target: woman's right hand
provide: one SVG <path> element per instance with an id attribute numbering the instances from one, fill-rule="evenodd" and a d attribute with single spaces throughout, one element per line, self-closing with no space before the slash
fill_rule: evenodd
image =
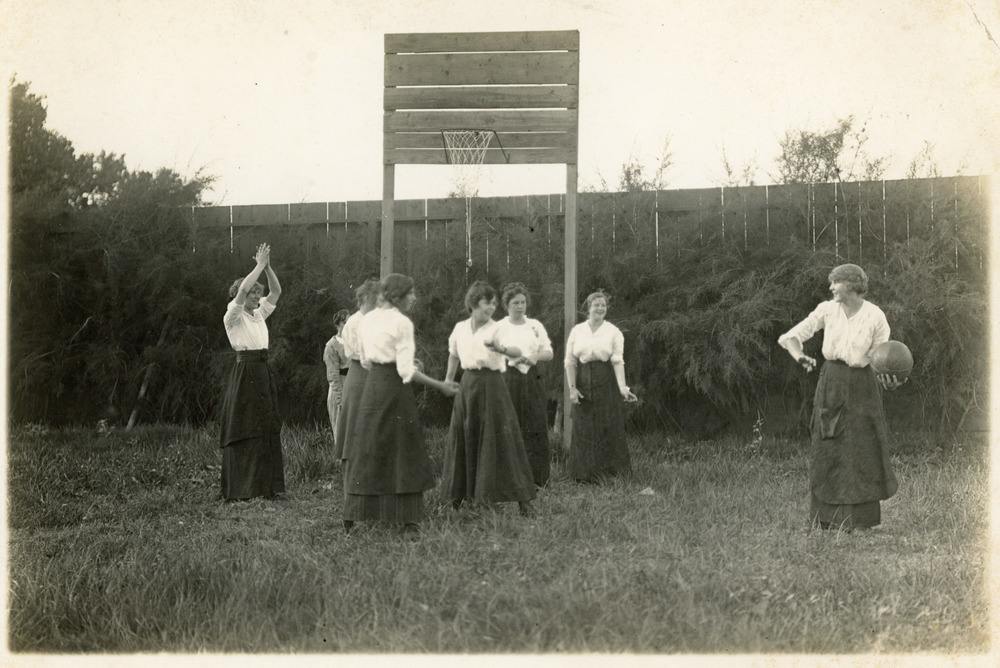
<path id="1" fill-rule="evenodd" d="M 266 266 L 269 261 L 270 248 L 268 244 L 263 243 L 258 246 L 254 259 L 258 266 Z"/>
<path id="2" fill-rule="evenodd" d="M 815 368 L 817 363 L 815 359 L 803 354 L 799 355 L 796 361 L 804 368 L 807 373 L 813 371 Z"/>
<path id="3" fill-rule="evenodd" d="M 460 384 L 453 380 L 446 380 L 442 382 L 443 386 L 441 390 L 444 395 L 449 397 L 453 397 L 458 394 L 460 388 Z"/>
<path id="4" fill-rule="evenodd" d="M 584 398 L 582 394 L 579 390 L 575 388 L 571 388 L 569 394 L 570 400 L 572 404 L 579 404 L 582 399 Z"/>

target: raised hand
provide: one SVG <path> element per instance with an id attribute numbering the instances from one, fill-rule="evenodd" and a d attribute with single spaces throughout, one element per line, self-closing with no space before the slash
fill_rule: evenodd
<path id="1" fill-rule="evenodd" d="M 254 259 L 258 266 L 265 266 L 269 264 L 269 259 L 270 249 L 269 244 L 263 243 L 259 245 L 255 254 Z"/>

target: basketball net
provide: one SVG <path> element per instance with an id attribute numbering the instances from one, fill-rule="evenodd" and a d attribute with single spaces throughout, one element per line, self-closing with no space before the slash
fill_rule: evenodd
<path id="1" fill-rule="evenodd" d="M 459 129 L 461 130 L 441 130 L 449 163 L 453 165 L 456 177 L 456 193 L 465 198 L 466 230 L 466 246 L 467 250 L 466 271 L 473 265 L 471 238 L 472 210 L 472 198 L 477 196 L 483 161 L 495 133 L 491 130 Z"/>

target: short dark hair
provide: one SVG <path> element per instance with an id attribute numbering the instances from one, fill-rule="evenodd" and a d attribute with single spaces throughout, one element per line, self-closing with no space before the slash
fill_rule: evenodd
<path id="1" fill-rule="evenodd" d="M 589 312 L 589 309 L 593 301 L 600 298 L 605 300 L 606 306 L 610 306 L 611 299 L 610 295 L 603 291 L 603 289 L 598 289 L 587 296 L 583 303 L 583 308 L 584 312 Z"/>
<path id="2" fill-rule="evenodd" d="M 487 282 L 483 280 L 476 280 L 468 289 L 465 296 L 465 306 L 470 313 L 479 303 L 482 299 L 491 300 L 497 297 L 496 290 Z"/>
<path id="3" fill-rule="evenodd" d="M 237 278 L 230 286 L 228 292 L 230 299 L 235 298 L 238 292 L 240 286 L 244 279 L 242 278 Z M 259 286 L 262 292 L 264 288 L 260 282 L 256 282 L 251 288 Z"/>
<path id="4" fill-rule="evenodd" d="M 334 314 L 333 319 L 333 324 L 335 328 L 340 329 L 346 321 L 350 315 L 350 311 L 346 309 L 340 309 Z"/>
<path id="5" fill-rule="evenodd" d="M 846 263 L 836 266 L 830 273 L 828 279 L 830 283 L 842 282 L 849 288 L 859 295 L 866 294 L 868 287 L 868 279 L 867 275 L 861 267 L 855 264 Z"/>
<path id="6" fill-rule="evenodd" d="M 503 287 L 502 292 L 501 302 L 504 308 L 506 309 L 510 300 L 519 295 L 524 295 L 527 303 L 530 304 L 530 296 L 527 288 L 522 282 L 510 282 Z"/>
<path id="7" fill-rule="evenodd" d="M 385 301 L 395 307 L 399 308 L 402 304 L 403 300 L 414 288 L 414 282 L 412 278 L 403 274 L 393 273 L 383 278 L 380 284 L 380 293 Z"/>
<path id="8" fill-rule="evenodd" d="M 355 300 L 357 308 L 360 309 L 364 306 L 374 306 L 380 289 L 380 285 L 379 281 L 373 278 L 369 278 L 362 283 L 355 291 Z"/>

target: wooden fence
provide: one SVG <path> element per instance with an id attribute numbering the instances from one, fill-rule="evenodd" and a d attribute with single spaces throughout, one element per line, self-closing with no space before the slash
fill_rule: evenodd
<path id="1" fill-rule="evenodd" d="M 709 244 L 732 244 L 745 250 L 786 242 L 792 237 L 862 266 L 881 265 L 891 245 L 936 235 L 943 238 L 957 270 L 974 275 L 984 274 L 988 239 L 987 176 L 959 176 L 921 179 L 666 190 L 638 192 L 583 192 L 578 197 L 578 255 L 582 274 L 589 258 L 633 252 L 647 269 Z M 432 250 L 447 250 L 446 257 L 470 259 L 478 274 L 537 273 L 540 264 L 548 266 L 561 255 L 564 194 L 472 198 L 472 229 L 466 229 L 466 201 L 462 198 L 399 200 L 395 203 L 394 267 L 399 272 L 418 273 Z M 359 272 L 378 273 L 379 260 L 381 200 L 194 207 L 191 212 L 196 249 L 200 240 L 227 241 L 235 273 L 240 273 L 258 242 L 274 237 L 296 240 L 307 257 L 317 253 L 353 264 Z"/>

